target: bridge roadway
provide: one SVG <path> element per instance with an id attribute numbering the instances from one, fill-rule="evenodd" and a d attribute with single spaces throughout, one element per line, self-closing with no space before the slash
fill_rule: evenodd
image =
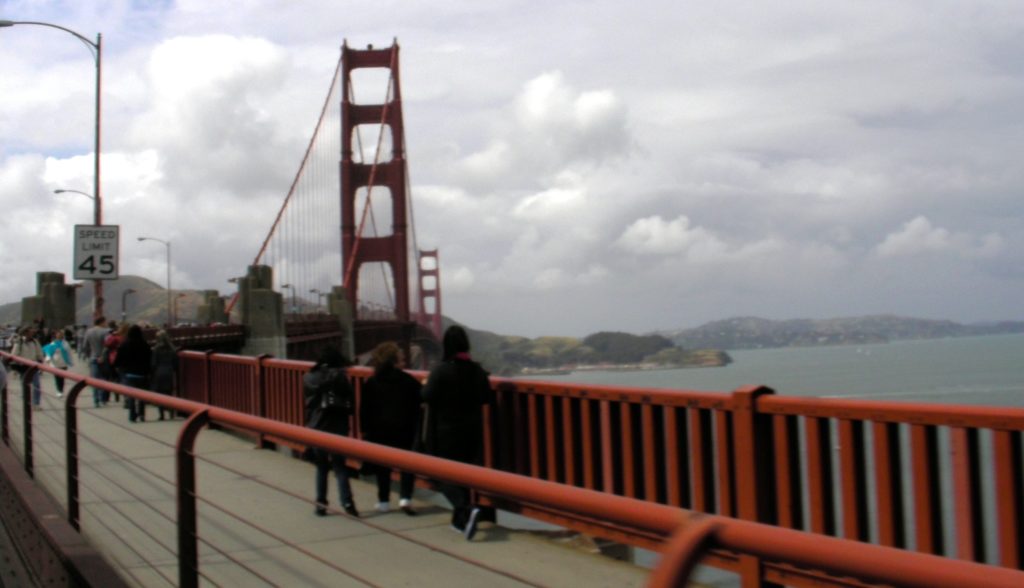
<path id="1" fill-rule="evenodd" d="M 418 488 L 414 499 L 419 515 L 411 517 L 396 509 L 384 514 L 375 512 L 375 485 L 368 481 L 352 481 L 356 502 L 363 516 L 357 519 L 335 512 L 324 518 L 315 517 L 311 503 L 314 467 L 283 453 L 259 449 L 250 441 L 219 430 L 202 431 L 196 448 L 199 503 L 200 567 L 203 585 L 218 586 L 512 586 L 638 586 L 645 583 L 649 570 L 550 538 L 557 533 L 510 529 L 501 513 L 498 525 L 484 524 L 472 543 L 449 528 L 449 514 L 438 495 Z M 173 446 L 184 420 L 156 421 L 156 407 L 148 407 L 147 422 L 131 424 L 118 402 L 99 409 L 91 408 L 91 391 L 86 390 L 78 400 L 80 433 L 81 527 L 84 537 L 118 569 L 130 585 L 145 586 L 177 585 L 175 474 Z M 67 511 L 63 401 L 56 399 L 52 376 L 44 374 L 43 408 L 33 411 L 35 480 Z M 20 379 L 12 374 L 8 383 L 11 447 L 23 458 Z M 336 507 L 337 489 L 332 476 L 329 497 Z"/>

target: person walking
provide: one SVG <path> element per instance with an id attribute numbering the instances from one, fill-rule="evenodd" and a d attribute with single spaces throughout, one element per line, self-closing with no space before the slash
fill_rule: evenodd
<path id="1" fill-rule="evenodd" d="M 145 340 L 141 328 L 137 325 L 131 325 L 127 330 L 124 341 L 119 343 L 113 365 L 115 369 L 121 376 L 121 383 L 135 388 L 146 389 L 152 362 L 152 351 L 149 345 Z M 145 403 L 130 396 L 126 398 L 130 422 L 145 422 Z"/>
<path id="2" fill-rule="evenodd" d="M 157 332 L 152 354 L 151 365 L 151 390 L 168 395 L 173 395 L 178 359 L 177 350 L 168 334 L 164 329 Z M 175 411 L 159 406 L 159 420 L 165 420 L 165 411 L 173 419 Z"/>
<path id="3" fill-rule="evenodd" d="M 53 340 L 42 348 L 44 354 L 48 363 L 58 369 L 65 370 L 73 366 L 73 355 L 69 346 L 65 338 L 65 332 L 59 329 L 54 331 Z M 57 374 L 53 375 L 57 398 L 62 398 L 64 389 L 65 378 Z"/>
<path id="4" fill-rule="evenodd" d="M 89 363 L 89 376 L 97 380 L 106 379 L 105 375 L 108 368 L 106 364 L 107 358 L 107 352 L 104 342 L 109 333 L 106 317 L 99 316 L 94 321 L 94 325 L 86 330 L 83 336 L 83 351 Z M 105 405 L 107 401 L 102 389 L 93 386 L 93 401 L 96 408 Z"/>
<path id="5" fill-rule="evenodd" d="M 44 361 L 45 357 L 39 344 L 36 338 L 36 330 L 32 327 L 25 327 L 16 341 L 12 350 L 12 354 L 29 360 L 40 363 Z M 40 373 L 37 369 L 33 376 L 31 387 L 32 391 L 32 402 L 33 406 L 39 406 L 41 403 L 41 384 Z M 20 372 L 24 375 L 27 369 Z"/>
<path id="6" fill-rule="evenodd" d="M 352 412 L 354 394 L 347 378 L 344 368 L 348 363 L 336 346 L 328 345 L 324 349 L 315 365 L 303 378 L 305 417 L 306 427 L 338 435 L 347 435 L 349 431 L 349 418 Z M 324 517 L 327 513 L 327 482 L 329 472 L 332 468 L 337 479 L 340 501 L 345 512 L 354 517 L 360 516 L 354 502 L 344 456 L 318 448 L 312 448 L 312 456 L 316 469 L 315 486 L 316 498 L 315 515 Z"/>
<path id="7" fill-rule="evenodd" d="M 471 358 L 469 338 L 462 326 L 454 325 L 446 330 L 443 337 L 443 360 L 430 373 L 426 384 L 422 390 L 422 397 L 428 408 L 427 428 L 425 438 L 425 449 L 427 453 L 443 458 L 470 464 L 481 463 L 483 443 L 483 405 L 494 403 L 494 394 L 489 382 L 489 374 Z M 481 517 L 481 509 L 472 504 L 469 488 L 446 483 L 440 485 L 440 490 L 453 506 L 451 526 L 470 540 L 474 537 Z"/>
<path id="8" fill-rule="evenodd" d="M 373 375 L 363 384 L 360 406 L 360 426 L 366 441 L 406 450 L 411 450 L 418 435 L 420 416 L 420 382 L 404 371 L 404 353 L 395 342 L 386 342 L 377 346 L 372 353 Z M 389 500 L 392 470 L 385 466 L 374 463 L 373 468 L 376 476 L 378 502 L 376 507 L 381 513 L 390 510 Z M 412 473 L 403 471 L 400 476 L 400 508 L 410 516 L 416 514 L 411 502 L 415 478 Z"/>
<path id="9" fill-rule="evenodd" d="M 122 375 L 115 366 L 115 362 L 120 344 L 126 339 L 130 324 L 121 322 L 121 325 L 111 320 L 109 333 L 105 338 L 103 343 L 106 350 L 106 368 L 104 377 L 109 381 L 120 383 L 122 382 Z M 109 401 L 111 394 L 109 391 L 103 391 L 104 402 L 105 404 Z M 120 401 L 120 394 L 113 393 L 115 402 Z M 127 402 L 123 405 L 127 408 Z"/>

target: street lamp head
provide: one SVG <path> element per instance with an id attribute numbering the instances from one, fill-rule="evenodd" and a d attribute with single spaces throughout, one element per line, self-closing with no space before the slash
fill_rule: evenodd
<path id="1" fill-rule="evenodd" d="M 16 23 L 12 21 L 8 20 L 0 20 L 0 27 L 11 27 L 15 25 Z"/>

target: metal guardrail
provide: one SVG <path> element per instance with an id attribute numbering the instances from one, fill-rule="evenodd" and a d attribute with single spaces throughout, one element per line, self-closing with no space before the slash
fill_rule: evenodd
<path id="1" fill-rule="evenodd" d="M 484 495 L 507 503 L 560 513 L 575 521 L 593 521 L 618 528 L 625 535 L 646 538 L 665 555 L 651 578 L 651 586 L 683 586 L 695 563 L 711 557 L 734 560 L 745 586 L 769 582 L 846 586 L 879 583 L 904 586 L 1024 586 L 1024 572 L 831 537 L 727 517 L 707 515 L 662 504 L 446 460 L 315 431 L 297 425 L 190 400 L 140 390 L 13 358 L 29 367 L 21 389 L 25 409 L 24 446 L 26 471 L 32 472 L 31 410 L 29 405 L 31 375 L 37 370 L 59 374 L 75 383 L 65 398 L 67 450 L 69 522 L 78 526 L 76 427 L 76 399 L 85 386 L 95 386 L 191 415 L 180 433 L 177 447 L 179 578 L 181 587 L 198 585 L 195 472 L 191 447 L 204 425 L 212 423 L 300 445 L 321 447 L 360 460 L 383 464 L 427 478 L 469 486 Z M 208 383 L 218 379 L 209 362 L 223 360 L 228 365 L 258 367 L 262 373 L 248 378 L 264 396 L 253 404 L 266 407 L 271 400 L 265 397 L 285 394 L 272 392 L 275 378 L 291 379 L 309 365 L 262 358 L 240 359 L 205 356 L 205 378 Z M 239 387 L 224 391 L 209 383 L 202 393 L 216 400 L 238 396 Z M 0 422 L 4 442 L 9 440 L 6 392 L 0 403 Z M 185 368 L 184 380 L 195 377 L 196 365 Z M 757 399 L 756 391 L 744 391 L 740 398 Z M 200 359 L 183 353 L 185 366 Z M 736 428 L 744 427 L 742 414 L 738 415 Z M 363 370 L 353 370 L 357 379 Z"/>

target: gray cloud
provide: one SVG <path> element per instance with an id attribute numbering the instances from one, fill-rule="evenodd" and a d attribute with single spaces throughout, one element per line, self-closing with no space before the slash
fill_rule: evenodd
<path id="1" fill-rule="evenodd" d="M 354 46 L 400 42 L 407 145 L 419 245 L 440 248 L 445 312 L 476 327 L 517 334 L 583 334 L 600 329 L 640 330 L 690 325 L 730 315 L 757 314 L 778 318 L 893 312 L 963 320 L 1018 318 L 1024 291 L 1020 152 L 1024 98 L 1023 7 L 1011 2 L 866 2 L 826 7 L 796 0 L 771 5 L 736 0 L 712 5 L 590 3 L 584 11 L 574 4 L 444 2 L 424 6 L 392 3 L 344 12 L 329 3 L 295 2 L 270 12 L 191 1 L 140 9 L 128 3 L 83 3 L 59 14 L 37 3 L 5 4 L 5 17 L 60 22 L 79 31 L 104 31 L 104 189 L 108 219 L 125 227 L 122 271 L 163 280 L 162 250 L 134 243 L 137 233 L 174 238 L 176 284 L 220 288 L 252 259 L 293 177 L 327 88 L 342 39 Z M 91 189 L 91 65 L 83 48 L 36 31 L 5 29 L 0 35 L 0 135 L 0 262 L 6 270 L 0 301 L 27 295 L 37 270 L 70 266 L 70 226 L 91 217 L 88 199 L 52 197 L 54 187 Z"/>

